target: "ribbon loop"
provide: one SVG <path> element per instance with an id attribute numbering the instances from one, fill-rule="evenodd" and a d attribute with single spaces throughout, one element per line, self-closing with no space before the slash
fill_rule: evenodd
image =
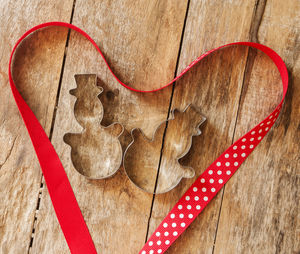
<path id="1" fill-rule="evenodd" d="M 17 47 L 25 37 L 37 30 L 45 27 L 54 26 L 60 26 L 69 28 L 78 32 L 88 39 L 94 46 L 104 60 L 109 70 L 120 85 L 135 92 L 154 92 L 162 89 L 170 85 L 180 78 L 190 69 L 202 59 L 211 53 L 224 47 L 235 45 L 242 45 L 255 48 L 267 54 L 276 65 L 280 73 L 283 86 L 283 96 L 281 101 L 274 111 L 261 122 L 232 145 L 205 170 L 187 191 L 161 223 L 142 249 L 139 253 L 144 254 L 164 253 L 169 247 L 190 224 L 231 177 L 241 164 L 250 154 L 268 132 L 275 122 L 280 112 L 286 93 L 288 86 L 288 73 L 285 64 L 278 54 L 271 49 L 261 44 L 249 42 L 239 42 L 227 44 L 207 52 L 196 59 L 175 78 L 167 84 L 155 90 L 141 90 L 135 89 L 125 84 L 116 77 L 104 57 L 101 51 L 93 39 L 85 32 L 79 28 L 71 24 L 62 22 L 50 22 L 38 25 L 32 28 L 23 34 L 17 42 L 12 50 L 9 62 L 9 81 L 12 92 L 29 134 L 40 164 L 57 217 L 69 247 L 72 254 L 96 254 L 97 252 L 87 227 L 64 169 L 56 152 L 45 132 L 37 119 L 18 91 L 14 83 L 11 70 L 12 58 Z"/>

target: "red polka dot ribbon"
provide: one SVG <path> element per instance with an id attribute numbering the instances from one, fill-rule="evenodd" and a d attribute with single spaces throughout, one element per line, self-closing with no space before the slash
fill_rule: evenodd
<path id="1" fill-rule="evenodd" d="M 117 81 L 123 86 L 135 92 L 152 92 L 160 90 L 172 84 L 197 63 L 206 56 L 215 51 L 224 47 L 234 45 L 242 45 L 252 47 L 262 51 L 270 57 L 277 67 L 281 76 L 283 87 L 283 96 L 281 101 L 274 111 L 261 122 L 232 145 L 205 170 L 177 203 L 161 223 L 152 235 L 139 253 L 142 254 L 149 254 L 164 253 L 170 246 L 184 231 L 200 213 L 230 178 L 265 136 L 278 118 L 288 86 L 288 73 L 285 64 L 278 54 L 271 49 L 263 45 L 249 42 L 240 42 L 227 44 L 207 52 L 199 57 L 188 66 L 174 79 L 166 85 L 154 90 L 148 91 L 138 90 L 128 86 L 119 80 L 112 71 L 99 48 L 91 37 L 81 29 L 71 24 L 60 22 L 50 22 L 36 26 L 29 30 L 18 40 L 11 53 L 9 64 L 9 79 L 12 92 L 29 134 L 36 152 L 58 220 L 72 254 L 93 254 L 97 253 L 96 249 L 84 220 L 72 189 L 64 169 L 56 152 L 42 127 L 37 119 L 18 91 L 12 78 L 11 67 L 12 58 L 17 47 L 23 39 L 33 32 L 39 29 L 50 26 L 62 26 L 76 31 L 83 35 L 93 44 L 104 60 L 108 68 Z"/>

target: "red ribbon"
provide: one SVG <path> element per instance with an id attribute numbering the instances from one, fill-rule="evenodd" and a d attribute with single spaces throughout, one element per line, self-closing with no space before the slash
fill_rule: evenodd
<path id="1" fill-rule="evenodd" d="M 16 87 L 12 78 L 11 69 L 11 64 L 14 53 L 17 47 L 23 39 L 33 32 L 41 28 L 52 26 L 60 26 L 67 27 L 78 32 L 84 36 L 93 44 L 104 60 L 108 68 L 117 81 L 123 86 L 135 92 L 152 92 L 160 90 L 172 84 L 203 58 L 213 52 L 224 47 L 234 45 L 244 45 L 258 49 L 267 54 L 276 65 L 280 73 L 283 86 L 283 96 L 281 101 L 274 111 L 261 122 L 232 145 L 218 158 L 209 166 L 187 191 L 161 223 L 142 249 L 139 253 L 144 254 L 164 253 L 169 247 L 190 224 L 198 215 L 235 172 L 268 132 L 278 117 L 288 86 L 288 73 L 285 64 L 278 54 L 271 49 L 261 44 L 249 42 L 240 42 L 227 44 L 207 52 L 196 59 L 175 78 L 166 85 L 151 91 L 138 90 L 128 86 L 119 80 L 112 71 L 99 48 L 91 37 L 81 29 L 71 24 L 60 22 L 49 22 L 34 27 L 27 31 L 17 42 L 12 51 L 9 62 L 9 79 L 12 92 L 29 134 L 36 152 L 58 220 L 72 254 L 93 254 L 97 253 L 93 242 L 62 164 L 55 150 L 42 127 L 32 111 L 21 96 Z"/>

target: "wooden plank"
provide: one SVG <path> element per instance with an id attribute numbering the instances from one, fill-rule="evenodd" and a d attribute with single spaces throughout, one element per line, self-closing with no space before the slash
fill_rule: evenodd
<path id="1" fill-rule="evenodd" d="M 27 253 L 30 245 L 33 225 L 41 181 L 41 173 L 35 153 L 10 91 L 7 71 L 10 52 L 14 43 L 23 33 L 34 25 L 51 20 L 69 21 L 72 8 L 72 1 L 58 1 L 44 2 L 41 6 L 40 1 L 1 1 L 0 10 L 0 90 L 0 145 L 1 149 L 0 160 L 0 253 L 7 253 L 20 254 Z M 28 103 L 46 130 L 48 135 L 50 130 L 54 108 L 67 35 L 67 29 L 52 29 L 36 33 L 25 41 L 17 50 L 13 67 L 13 76 L 17 86 Z"/>
<path id="2" fill-rule="evenodd" d="M 192 183 L 216 158 L 220 154 L 231 144 L 232 140 L 238 107 L 247 55 L 247 48 L 241 47 L 234 47 L 225 49 L 210 56 L 197 65 L 178 82 L 175 86 L 172 108 L 184 108 L 187 104 L 192 103 L 200 108 L 202 114 L 206 116 L 207 120 L 201 136 L 193 138 L 193 145 L 191 151 L 182 161 L 184 165 L 192 166 L 196 172 L 195 178 L 182 181 L 177 188 L 165 195 L 156 195 L 150 225 L 149 236 L 167 213 Z M 210 49 L 229 42 L 241 40 L 248 40 L 255 1 L 247 1 L 247 3 L 239 1 L 191 1 L 186 26 L 179 67 L 180 70 L 202 53 Z M 222 193 L 222 191 L 180 238 L 170 249 L 167 253 L 212 253 Z M 237 26 L 237 21 L 242 25 Z M 164 147 L 164 151 L 170 148 Z M 167 133 L 171 130 L 167 129 Z"/>
<path id="3" fill-rule="evenodd" d="M 74 117 L 73 111 L 75 98 L 69 95 L 69 90 L 76 87 L 74 78 L 74 74 L 96 73 L 98 77 L 98 84 L 105 89 L 100 98 L 104 108 L 103 125 L 108 125 L 114 122 L 119 122 L 123 124 L 126 130 L 122 140 L 123 148 L 129 142 L 128 133 L 133 127 L 139 127 L 150 137 L 158 124 L 167 117 L 171 88 L 156 94 L 141 94 L 130 92 L 117 84 L 92 46 L 77 33 L 71 33 L 67 54 L 61 92 L 53 136 L 54 145 L 58 152 L 68 175 L 76 196 L 97 248 L 100 253 L 137 253 L 144 244 L 152 199 L 152 195 L 141 191 L 132 184 L 121 169 L 112 178 L 97 181 L 88 180 L 77 173 L 73 167 L 70 158 L 70 148 L 62 142 L 64 134 L 70 132 L 82 132 Z M 133 3 L 132 1 L 104 1 L 98 2 L 90 1 L 76 1 L 74 16 L 74 24 L 79 26 L 89 33 L 101 47 L 111 65 L 122 81 L 129 83 L 138 88 L 145 89 L 155 88 L 173 78 L 186 9 L 186 1 L 141 1 Z M 33 246 L 32 253 L 69 253 L 68 249 L 54 214 L 49 197 L 45 188 L 42 198 Z"/>
<path id="4" fill-rule="evenodd" d="M 267 1 L 258 36 L 259 42 L 269 46 L 279 53 L 287 65 L 290 72 L 290 84 L 282 114 L 271 131 L 244 164 L 230 182 L 226 185 L 216 242 L 215 253 L 300 253 L 299 228 L 299 175 L 300 171 L 299 154 L 300 149 L 299 142 L 300 77 L 299 44 L 299 20 L 300 4 L 293 1 L 285 1 L 284 6 L 280 0 Z M 276 68 L 266 56 L 261 53 L 253 52 L 246 72 L 245 85 L 242 95 L 235 137 L 239 137 L 271 112 L 280 101 L 282 85 Z"/>

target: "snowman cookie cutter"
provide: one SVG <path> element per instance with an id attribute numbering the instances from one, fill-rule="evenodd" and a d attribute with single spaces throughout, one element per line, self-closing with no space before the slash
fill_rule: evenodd
<path id="1" fill-rule="evenodd" d="M 124 129 L 122 125 L 118 123 L 114 123 L 108 126 L 102 126 L 101 123 L 104 114 L 104 110 L 101 102 L 98 97 L 103 91 L 102 87 L 97 86 L 97 78 L 96 74 L 79 74 L 74 76 L 78 88 L 70 90 L 70 94 L 75 96 L 77 99 L 74 106 L 74 114 L 77 121 L 83 128 L 83 132 L 79 133 L 68 133 L 64 135 L 64 142 L 71 147 L 71 160 L 75 169 L 82 175 L 90 179 L 103 179 L 114 175 L 121 166 L 123 153 L 119 138 Z"/>
<path id="2" fill-rule="evenodd" d="M 192 138 L 201 134 L 199 127 L 206 119 L 200 112 L 198 108 L 191 104 L 182 111 L 174 108 L 171 112 L 171 117 L 158 125 L 151 139 L 147 138 L 140 128 L 133 128 L 130 133 L 132 138 L 131 142 L 126 148 L 124 152 L 124 157 L 119 137 L 123 134 L 124 128 L 120 123 L 116 122 L 106 127 L 101 125 L 104 113 L 103 105 L 98 97 L 103 91 L 102 87 L 97 86 L 97 78 L 96 74 L 77 74 L 75 77 L 77 88 L 70 90 L 70 94 L 77 98 L 74 107 L 74 115 L 77 121 L 83 128 L 82 133 L 68 133 L 64 135 L 64 142 L 71 147 L 71 160 L 75 169 L 82 175 L 90 179 L 102 179 L 110 177 L 116 173 L 120 167 L 123 160 L 123 166 L 126 174 L 132 183 L 139 188 L 149 193 L 164 193 L 174 188 L 178 185 L 182 178 L 193 178 L 196 172 L 190 167 L 182 166 L 178 160 L 185 156 L 189 151 L 192 145 Z"/>

